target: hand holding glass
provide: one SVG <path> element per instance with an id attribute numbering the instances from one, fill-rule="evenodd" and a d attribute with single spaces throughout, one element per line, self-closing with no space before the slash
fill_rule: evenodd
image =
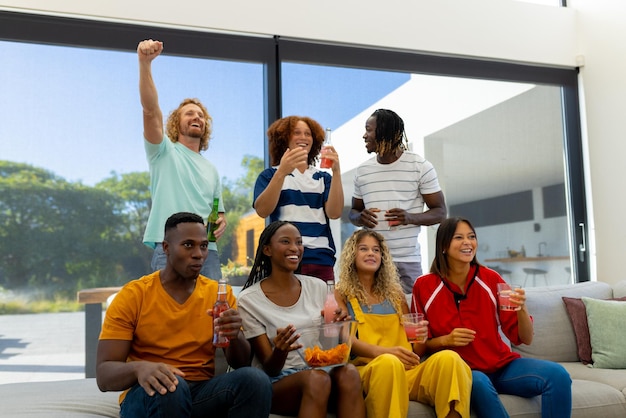
<path id="1" fill-rule="evenodd" d="M 402 314 L 402 320 L 403 324 L 407 338 L 410 343 L 425 343 L 428 335 L 428 328 L 427 323 L 424 319 L 424 315 L 421 313 L 410 313 L 408 314 Z"/>
<path id="2" fill-rule="evenodd" d="M 497 286 L 498 299 L 499 309 L 507 311 L 516 311 L 521 309 L 519 305 L 515 304 L 510 301 L 511 296 L 515 297 L 517 294 L 513 288 L 507 283 L 498 283 Z"/>
<path id="3" fill-rule="evenodd" d="M 397 201 L 388 201 L 387 207 L 385 211 L 385 217 L 388 223 L 389 229 L 391 230 L 395 230 L 400 223 L 400 222 L 395 215 L 391 215 L 390 212 L 391 209 L 397 209 L 399 206 Z"/>
<path id="4" fill-rule="evenodd" d="M 392 217 L 390 218 L 389 211 L 392 209 L 397 208 L 397 201 L 388 201 L 386 202 L 379 202 L 379 207 L 373 208 L 368 209 L 374 213 L 377 219 L 377 225 L 371 229 L 378 230 L 394 230 L 399 225 L 399 221 Z"/>

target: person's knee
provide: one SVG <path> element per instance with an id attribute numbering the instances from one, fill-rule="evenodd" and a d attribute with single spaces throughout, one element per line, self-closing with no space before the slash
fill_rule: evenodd
<path id="1" fill-rule="evenodd" d="M 476 371 L 472 371 L 472 381 L 473 389 L 481 391 L 490 390 L 488 391 L 493 391 L 493 385 L 489 378 L 483 373 Z"/>
<path id="2" fill-rule="evenodd" d="M 571 386 L 572 382 L 571 376 L 567 370 L 561 365 L 557 363 L 552 363 L 551 371 L 550 376 L 555 385 L 562 387 L 565 386 Z"/>
<path id="3" fill-rule="evenodd" d="M 467 364 L 460 356 L 458 353 L 452 350 L 442 350 L 432 355 L 427 361 L 434 361 L 438 362 L 441 367 L 443 367 L 455 369 L 460 372 L 469 375 L 471 374 L 471 370 Z"/>
<path id="4" fill-rule="evenodd" d="M 191 392 L 188 384 L 181 376 L 176 376 L 178 384 L 173 392 L 168 391 L 164 394 L 155 394 L 155 396 L 160 396 L 158 401 L 162 408 L 164 404 L 175 405 L 187 405 L 188 408 L 191 408 Z"/>
<path id="5" fill-rule="evenodd" d="M 404 370 L 404 365 L 400 359 L 396 356 L 390 353 L 386 353 L 376 357 L 371 363 L 373 367 L 385 369 L 396 369 L 400 368 L 400 369 Z"/>
<path id="6" fill-rule="evenodd" d="M 271 382 L 266 373 L 259 369 L 254 367 L 242 367 L 231 372 L 239 384 L 240 390 L 248 390 L 255 392 L 263 393 L 266 395 L 271 396 Z"/>
<path id="7" fill-rule="evenodd" d="M 343 393 L 355 392 L 361 394 L 361 382 L 360 375 L 358 371 L 355 366 L 351 364 L 347 364 L 347 365 L 333 369 L 332 373 L 333 379 L 339 390 Z"/>
<path id="8" fill-rule="evenodd" d="M 331 378 L 326 372 L 319 370 L 308 370 L 301 372 L 298 372 L 302 374 L 301 386 L 303 395 L 308 395 L 316 398 L 322 396 L 329 397 L 331 390 Z"/>

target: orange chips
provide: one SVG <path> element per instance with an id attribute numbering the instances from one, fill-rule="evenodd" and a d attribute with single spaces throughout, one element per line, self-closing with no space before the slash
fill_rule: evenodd
<path id="1" fill-rule="evenodd" d="M 350 349 L 346 343 L 342 343 L 329 350 L 321 350 L 317 345 L 312 348 L 306 348 L 304 351 L 304 356 L 307 363 L 310 367 L 322 367 L 332 365 L 341 364 L 345 362 Z"/>

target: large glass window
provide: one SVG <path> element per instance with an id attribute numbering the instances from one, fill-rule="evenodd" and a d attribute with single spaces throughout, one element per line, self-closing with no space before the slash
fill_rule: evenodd
<path id="1" fill-rule="evenodd" d="M 119 284 L 149 272 L 150 251 L 141 244 L 150 203 L 146 187 L 149 179 L 143 143 L 142 112 L 138 95 L 137 57 L 135 53 L 9 42 L 0 42 L 0 55 L 6 57 L 6 64 L 0 68 L 0 86 L 4 99 L 0 104 L 0 152 L 3 168 L 3 194 L 13 196 L 10 207 L 3 201 L 3 241 L 2 286 L 48 288 L 52 294 L 67 290 L 73 296 L 77 283 L 91 286 Z M 221 240 L 222 264 L 227 264 L 236 250 L 232 239 L 239 217 L 249 209 L 250 183 L 247 179 L 249 169 L 258 170 L 263 162 L 264 98 L 263 64 L 162 55 L 153 61 L 153 74 L 158 91 L 160 104 L 165 117 L 186 97 L 195 97 L 204 103 L 213 119 L 213 131 L 208 151 L 201 153 L 216 166 L 222 178 L 231 227 L 226 240 Z M 43 259 L 40 247 L 20 244 L 33 238 L 50 244 Z M 34 176 L 47 180 L 36 188 L 31 183 L 29 195 L 18 193 Z M 84 251 L 67 251 L 79 241 Z M 108 199 L 112 204 L 99 205 L 99 199 Z"/>
<path id="2" fill-rule="evenodd" d="M 351 206 L 354 169 L 372 155 L 367 154 L 363 139 L 365 121 L 378 107 L 395 110 L 404 120 L 410 148 L 433 163 L 446 198 L 449 215 L 468 217 L 476 226 L 480 244 L 478 254 L 479 261 L 500 271 L 508 281 L 525 286 L 566 283 L 571 281 L 571 249 L 565 185 L 563 111 L 560 87 L 497 81 L 435 76 L 291 63 L 282 63 L 283 113 L 314 115 L 322 124 L 333 128 L 333 143 L 341 158 L 346 214 Z M 436 227 L 423 227 L 420 237 L 423 270 L 427 271 L 431 262 Z M 345 215 L 339 227 L 335 226 L 335 240 L 340 246 L 354 229 Z"/>

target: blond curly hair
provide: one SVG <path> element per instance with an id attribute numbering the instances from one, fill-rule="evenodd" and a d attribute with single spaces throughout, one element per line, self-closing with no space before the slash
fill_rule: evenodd
<path id="1" fill-rule="evenodd" d="M 373 290 L 373 296 L 388 300 L 400 316 L 403 312 L 402 308 L 405 298 L 397 269 L 394 264 L 384 238 L 381 234 L 371 230 L 363 229 L 354 232 L 350 238 L 345 242 L 341 255 L 339 278 L 336 288 L 347 301 L 355 296 L 360 305 L 366 305 L 371 312 L 371 306 L 368 302 L 367 293 L 360 280 L 355 261 L 359 244 L 365 237 L 370 236 L 377 240 L 380 246 L 381 264 L 375 275 Z"/>
<path id="2" fill-rule="evenodd" d="M 200 108 L 204 115 L 205 127 L 203 134 L 200 141 L 199 151 L 204 151 L 208 149 L 210 137 L 212 132 L 212 118 L 203 104 L 197 98 L 188 98 L 183 100 L 179 106 L 169 114 L 166 124 L 166 130 L 168 138 L 173 142 L 178 142 L 179 138 L 180 120 L 180 111 L 185 105 L 190 104 L 196 105 Z"/>

